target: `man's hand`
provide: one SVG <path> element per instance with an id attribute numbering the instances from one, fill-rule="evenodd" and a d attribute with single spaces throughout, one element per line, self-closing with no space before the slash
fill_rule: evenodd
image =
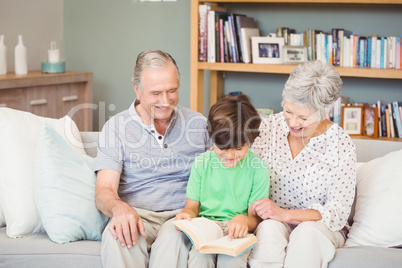
<path id="1" fill-rule="evenodd" d="M 141 236 L 145 237 L 145 229 L 142 220 L 136 211 L 126 203 L 122 202 L 115 207 L 114 207 L 112 211 L 113 215 L 109 225 L 109 229 L 115 239 L 118 239 L 122 247 L 127 246 L 128 250 L 137 243 L 138 237 L 138 232 Z"/>
<path id="2" fill-rule="evenodd" d="M 228 239 L 231 240 L 233 239 L 231 238 L 238 238 L 245 237 L 248 233 L 248 220 L 247 216 L 240 214 L 239 214 L 232 218 L 232 219 L 229 223 L 228 227 L 229 231 Z"/>

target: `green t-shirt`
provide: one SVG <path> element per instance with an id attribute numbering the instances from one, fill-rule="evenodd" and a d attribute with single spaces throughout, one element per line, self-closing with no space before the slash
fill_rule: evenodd
<path id="1" fill-rule="evenodd" d="M 269 188 L 270 178 L 268 166 L 264 161 L 249 150 L 246 155 L 235 167 L 229 168 L 225 167 L 214 151 L 209 151 L 202 154 L 197 157 L 193 164 L 187 188 L 187 198 L 200 202 L 199 216 L 208 218 L 208 219 L 221 221 L 230 220 L 235 216 L 239 214 L 248 215 L 248 207 L 256 200 L 269 197 Z"/>

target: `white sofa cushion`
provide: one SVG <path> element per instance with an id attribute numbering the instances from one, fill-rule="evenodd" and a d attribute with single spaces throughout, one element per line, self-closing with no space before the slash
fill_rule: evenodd
<path id="1" fill-rule="evenodd" d="M 0 168 L 1 172 L 0 183 L 0 201 L 7 227 L 7 235 L 14 238 L 41 231 L 42 227 L 35 205 L 33 185 L 35 152 L 40 130 L 43 123 L 47 122 L 54 127 L 59 134 L 67 141 L 74 150 L 85 155 L 79 131 L 74 122 L 67 115 L 61 119 L 54 119 L 37 116 L 30 113 L 6 108 L 0 108 Z"/>
<path id="2" fill-rule="evenodd" d="M 73 151 L 66 142 L 52 127 L 45 123 L 42 129 L 38 144 L 35 167 L 35 180 L 34 185 L 36 205 L 45 230 L 51 240 L 60 244 L 80 240 L 96 240 L 100 241 L 108 219 L 105 215 L 98 211 L 95 201 L 95 194 L 96 176 L 94 172 L 95 159 L 86 155 L 81 155 Z"/>
<path id="3" fill-rule="evenodd" d="M 402 223 L 402 197 L 401 193 L 402 185 L 402 174 L 401 170 L 402 156 L 402 150 L 389 153 L 382 157 L 374 159 L 360 166 L 357 172 L 357 198 L 353 224 L 345 244 L 346 247 L 361 246 L 374 246 L 389 247 L 402 245 L 402 233 L 401 229 Z"/>

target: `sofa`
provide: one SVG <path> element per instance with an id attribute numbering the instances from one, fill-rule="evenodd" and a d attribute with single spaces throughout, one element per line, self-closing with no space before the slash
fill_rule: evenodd
<path id="1" fill-rule="evenodd" d="M 28 235 L 21 238 L 9 238 L 6 233 L 6 226 L 0 229 L 0 267 L 72 267 L 76 268 L 81 267 L 102 267 L 100 255 L 101 241 L 82 240 L 60 244 L 53 242 L 45 232 Z M 386 267 L 402 267 L 402 248 L 392 247 L 381 245 L 380 241 L 364 241 L 365 234 L 362 241 L 359 237 L 359 233 L 353 234 L 353 224 L 350 234 L 354 236 L 354 242 L 348 247 L 337 249 L 335 257 L 328 266 L 331 268 L 353 268 L 362 267 L 366 268 L 373 267 L 381 268 Z M 399 152 L 399 164 L 402 165 L 402 142 L 397 142 L 368 139 L 353 139 L 357 150 L 357 159 L 359 163 L 358 173 L 368 171 L 367 162 L 372 162 L 382 158 L 390 152 Z M 96 145 L 98 137 L 98 132 L 80 132 L 82 142 L 85 148 L 85 152 L 92 157 L 96 156 Z M 390 216 L 397 218 L 397 223 L 399 227 L 395 234 L 395 238 L 399 243 L 390 245 L 395 246 L 402 246 L 401 210 L 397 211 L 392 211 L 391 214 L 395 212 L 400 214 Z M 353 222 L 354 216 L 358 215 L 360 206 L 365 204 L 359 204 L 359 198 L 365 198 L 364 193 L 360 193 L 358 188 L 350 220 L 351 225 Z M 389 187 L 389 192 L 383 192 L 384 197 L 392 197 L 395 187 Z M 388 228 L 384 224 L 385 232 L 395 232 L 392 230 L 395 226 Z M 396 191 L 402 192 L 402 187 Z M 354 243 L 360 243 L 360 245 L 354 245 Z M 369 195 L 376 195 L 370 192 Z M 385 233 L 384 236 L 389 234 Z"/>

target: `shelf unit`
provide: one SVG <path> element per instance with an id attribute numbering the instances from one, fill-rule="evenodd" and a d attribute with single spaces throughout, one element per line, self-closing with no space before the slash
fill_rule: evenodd
<path id="1" fill-rule="evenodd" d="M 68 72 L 56 74 L 44 74 L 39 71 L 30 71 L 25 75 L 17 75 L 14 73 L 8 73 L 5 75 L 0 75 L 0 107 L 6 107 L 29 112 L 41 116 L 55 118 L 60 118 L 68 114 L 76 123 L 80 131 L 92 131 L 92 109 L 87 105 L 92 103 L 92 73 L 88 72 Z"/>
<path id="2" fill-rule="evenodd" d="M 259 73 L 282 74 L 289 74 L 297 65 L 289 65 L 281 64 L 277 65 L 257 64 L 233 63 L 218 63 L 198 62 L 198 36 L 199 30 L 198 26 L 199 16 L 198 9 L 199 5 L 206 3 L 229 4 L 261 4 L 282 5 L 286 4 L 301 5 L 326 5 L 349 6 L 402 6 L 402 0 L 313 0 L 307 1 L 293 0 L 212 0 L 207 1 L 197 0 L 191 0 L 191 57 L 190 61 L 191 66 L 190 71 L 191 78 L 190 85 L 190 108 L 201 113 L 204 113 L 204 71 L 210 71 L 210 107 L 224 94 L 224 72 L 240 72 Z M 335 66 L 335 69 L 339 72 L 342 77 L 352 77 L 384 79 L 402 79 L 402 70 L 390 69 L 358 68 L 353 68 L 339 67 Z M 400 141 L 402 139 L 394 138 L 380 138 L 380 139 Z"/>

